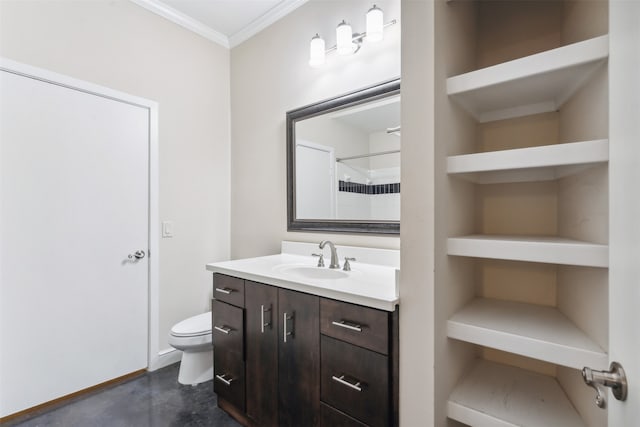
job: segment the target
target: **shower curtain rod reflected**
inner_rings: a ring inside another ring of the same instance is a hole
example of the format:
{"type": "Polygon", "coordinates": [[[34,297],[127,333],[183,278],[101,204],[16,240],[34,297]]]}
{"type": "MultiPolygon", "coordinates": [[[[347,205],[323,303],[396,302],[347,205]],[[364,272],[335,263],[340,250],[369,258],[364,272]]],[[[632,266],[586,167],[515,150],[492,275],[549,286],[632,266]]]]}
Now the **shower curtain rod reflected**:
{"type": "Polygon", "coordinates": [[[336,162],[341,162],[345,160],[349,160],[353,159],[364,158],[383,155],[389,154],[400,153],[401,150],[389,150],[391,151],[387,151],[372,153],[361,155],[350,156],[348,157],[336,158],[336,162]]]}

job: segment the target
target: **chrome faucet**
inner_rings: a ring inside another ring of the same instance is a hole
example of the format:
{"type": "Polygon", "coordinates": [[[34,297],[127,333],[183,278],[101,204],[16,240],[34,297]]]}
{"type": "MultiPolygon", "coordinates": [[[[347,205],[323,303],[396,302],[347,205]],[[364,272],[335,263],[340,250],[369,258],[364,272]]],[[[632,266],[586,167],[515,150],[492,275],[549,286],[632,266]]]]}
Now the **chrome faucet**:
{"type": "Polygon", "coordinates": [[[320,249],[324,249],[324,247],[327,243],[329,245],[331,252],[331,258],[329,268],[331,269],[335,269],[340,268],[338,257],[336,249],[334,245],[331,241],[325,240],[324,240],[320,242],[319,247],[320,249]]]}

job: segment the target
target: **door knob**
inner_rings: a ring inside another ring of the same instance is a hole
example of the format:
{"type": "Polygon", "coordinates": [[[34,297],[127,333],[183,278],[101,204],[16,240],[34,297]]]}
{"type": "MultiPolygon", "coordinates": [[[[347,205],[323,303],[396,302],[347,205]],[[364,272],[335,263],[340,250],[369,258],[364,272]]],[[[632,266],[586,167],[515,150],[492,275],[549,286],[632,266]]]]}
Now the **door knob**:
{"type": "Polygon", "coordinates": [[[133,254],[129,254],[128,257],[130,260],[134,260],[132,259],[138,260],[144,258],[146,254],[145,255],[145,251],[141,250],[137,250],[139,251],[135,251],[133,254]]]}
{"type": "Polygon", "coordinates": [[[586,367],[583,368],[582,373],[583,378],[586,384],[596,390],[596,397],[595,402],[598,407],[603,408],[606,406],[606,402],[605,398],[602,394],[598,385],[606,386],[611,388],[613,396],[618,400],[622,401],[626,401],[628,385],[626,377],[623,367],[617,362],[612,362],[609,371],[599,371],[586,367]]]}

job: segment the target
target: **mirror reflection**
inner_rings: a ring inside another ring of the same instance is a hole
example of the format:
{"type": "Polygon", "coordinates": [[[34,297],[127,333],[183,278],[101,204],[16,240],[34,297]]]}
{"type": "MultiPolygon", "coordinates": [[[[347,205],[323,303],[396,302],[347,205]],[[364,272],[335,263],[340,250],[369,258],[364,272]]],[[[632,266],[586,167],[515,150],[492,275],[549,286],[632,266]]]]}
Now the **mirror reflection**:
{"type": "Polygon", "coordinates": [[[296,192],[296,215],[298,219],[327,219],[377,221],[400,221],[400,95],[390,97],[342,109],[296,122],[295,126],[296,192]]]}
{"type": "Polygon", "coordinates": [[[288,111],[286,124],[287,136],[287,218],[289,231],[319,231],[388,234],[399,234],[400,222],[400,79],[394,79],[330,99],[288,111]]]}

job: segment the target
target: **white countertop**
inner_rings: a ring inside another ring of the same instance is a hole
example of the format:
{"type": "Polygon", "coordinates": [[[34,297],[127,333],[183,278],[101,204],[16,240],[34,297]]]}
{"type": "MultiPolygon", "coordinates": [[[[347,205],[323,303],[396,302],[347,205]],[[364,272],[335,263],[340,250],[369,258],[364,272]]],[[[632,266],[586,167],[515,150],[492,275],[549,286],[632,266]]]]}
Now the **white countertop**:
{"type": "MultiPolygon", "coordinates": [[[[316,267],[318,259],[308,255],[303,255],[284,253],[275,255],[206,264],[206,270],[216,273],[220,273],[244,279],[311,294],[393,312],[399,301],[397,288],[398,278],[398,271],[394,266],[369,264],[355,261],[351,263],[352,271],[334,270],[335,273],[344,276],[336,279],[306,277],[294,273],[301,270],[314,274],[314,268],[327,270],[327,267],[316,267]]],[[[326,265],[329,259],[325,258],[326,265]]]]}

